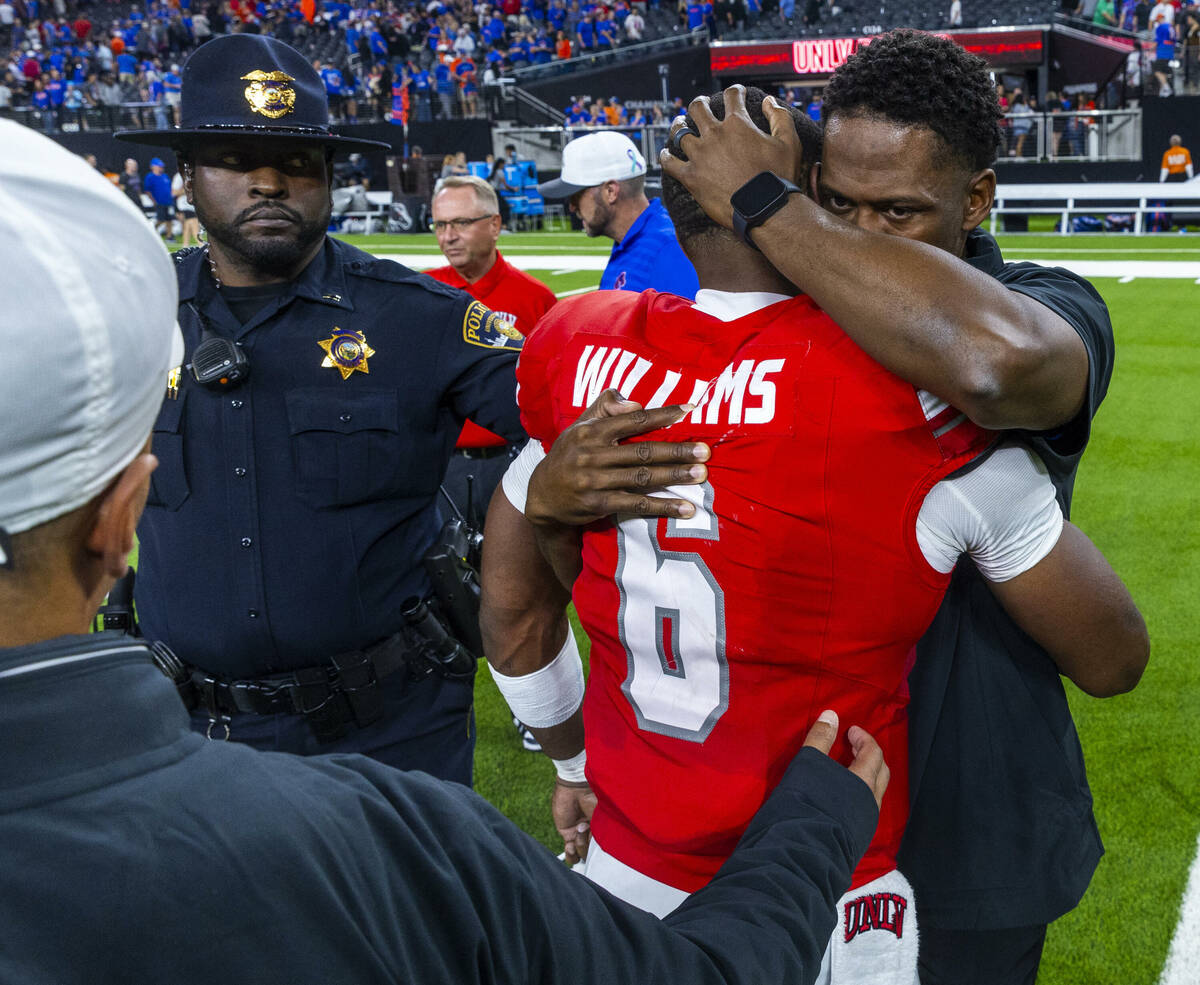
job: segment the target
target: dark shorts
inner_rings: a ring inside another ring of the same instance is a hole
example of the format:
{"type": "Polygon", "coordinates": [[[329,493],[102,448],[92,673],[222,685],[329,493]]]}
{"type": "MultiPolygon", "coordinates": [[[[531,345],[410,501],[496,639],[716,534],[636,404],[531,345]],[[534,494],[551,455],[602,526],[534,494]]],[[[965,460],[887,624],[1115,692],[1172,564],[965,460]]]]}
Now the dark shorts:
{"type": "Polygon", "coordinates": [[[173,218],[174,214],[174,205],[167,205],[155,204],[155,217],[157,222],[166,222],[173,218]]]}
{"type": "Polygon", "coordinates": [[[1165,59],[1155,59],[1152,64],[1152,70],[1155,72],[1160,72],[1165,75],[1170,75],[1171,73],[1170,61],[1165,59]]]}
{"type": "Polygon", "coordinates": [[[920,985],[1035,985],[1047,929],[1045,925],[1009,929],[970,931],[941,929],[921,924],[918,957],[920,985]]]}

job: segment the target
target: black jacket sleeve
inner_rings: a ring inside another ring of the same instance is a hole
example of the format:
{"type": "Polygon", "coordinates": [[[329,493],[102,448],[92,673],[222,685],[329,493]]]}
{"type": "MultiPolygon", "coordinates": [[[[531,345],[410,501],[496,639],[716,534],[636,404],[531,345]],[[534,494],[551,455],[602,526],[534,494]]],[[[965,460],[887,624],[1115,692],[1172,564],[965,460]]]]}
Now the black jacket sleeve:
{"type": "Polygon", "coordinates": [[[759,985],[813,981],[834,925],[836,899],[849,887],[852,871],[871,839],[878,813],[867,785],[817,751],[804,748],[746,832],[737,849],[711,883],[663,921],[621,901],[563,866],[547,849],[523,833],[472,792],[416,774],[396,775],[356,758],[354,764],[392,804],[413,842],[393,860],[406,869],[404,883],[419,897],[426,919],[398,930],[409,946],[421,948],[402,963],[420,969],[419,980],[492,983],[569,983],[573,985],[633,985],[637,983],[686,982],[690,985],[759,985]]]}

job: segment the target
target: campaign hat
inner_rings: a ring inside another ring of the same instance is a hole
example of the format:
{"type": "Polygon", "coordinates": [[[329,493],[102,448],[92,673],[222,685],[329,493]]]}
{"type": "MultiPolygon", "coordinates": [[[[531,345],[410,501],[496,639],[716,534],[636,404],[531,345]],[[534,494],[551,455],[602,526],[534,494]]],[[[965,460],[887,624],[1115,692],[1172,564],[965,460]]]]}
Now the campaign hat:
{"type": "Polygon", "coordinates": [[[115,134],[118,139],[147,146],[185,148],[199,140],[211,140],[226,136],[248,136],[317,142],[341,150],[392,150],[389,143],[342,136],[331,131],[325,86],[319,73],[300,52],[272,36],[237,34],[215,38],[196,49],[184,64],[182,72],[179,126],[167,129],[122,131],[115,134]]]}

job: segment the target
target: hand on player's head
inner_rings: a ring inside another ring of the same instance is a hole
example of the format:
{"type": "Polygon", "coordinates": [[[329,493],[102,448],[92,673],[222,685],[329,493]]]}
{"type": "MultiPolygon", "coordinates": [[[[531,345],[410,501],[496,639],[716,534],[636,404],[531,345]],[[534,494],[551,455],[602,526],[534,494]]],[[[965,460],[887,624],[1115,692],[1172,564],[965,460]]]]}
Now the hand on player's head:
{"type": "Polygon", "coordinates": [[[689,106],[687,116],[678,118],[673,124],[671,138],[658,157],[664,173],[663,199],[681,242],[712,229],[713,224],[729,228],[732,223],[731,195],[759,172],[770,171],[807,189],[809,167],[820,157],[820,127],[800,111],[784,105],[757,89],[736,85],[712,97],[698,96],[689,106]],[[687,131],[681,136],[675,136],[682,127],[687,131]]]}
{"type": "MultiPolygon", "coordinates": [[[[855,755],[848,769],[865,782],[871,790],[877,805],[881,805],[882,799],[890,778],[890,771],[885,762],[880,747],[871,735],[858,726],[850,726],[846,736],[855,755]]],[[[822,712],[807,734],[804,745],[829,755],[838,736],[839,720],[835,711],[827,710],[822,712]]]]}

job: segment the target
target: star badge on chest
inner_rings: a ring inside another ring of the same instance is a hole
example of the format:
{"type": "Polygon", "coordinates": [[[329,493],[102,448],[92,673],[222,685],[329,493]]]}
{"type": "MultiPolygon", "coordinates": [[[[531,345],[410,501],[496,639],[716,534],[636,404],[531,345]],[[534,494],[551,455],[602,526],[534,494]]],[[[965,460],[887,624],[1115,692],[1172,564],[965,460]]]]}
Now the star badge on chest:
{"type": "Polygon", "coordinates": [[[317,344],[325,351],[326,355],[321,364],[321,368],[335,368],[340,372],[343,380],[348,379],[356,370],[369,375],[368,359],[376,354],[374,349],[369,346],[363,333],[339,328],[335,326],[330,338],[319,340],[317,344]]]}

